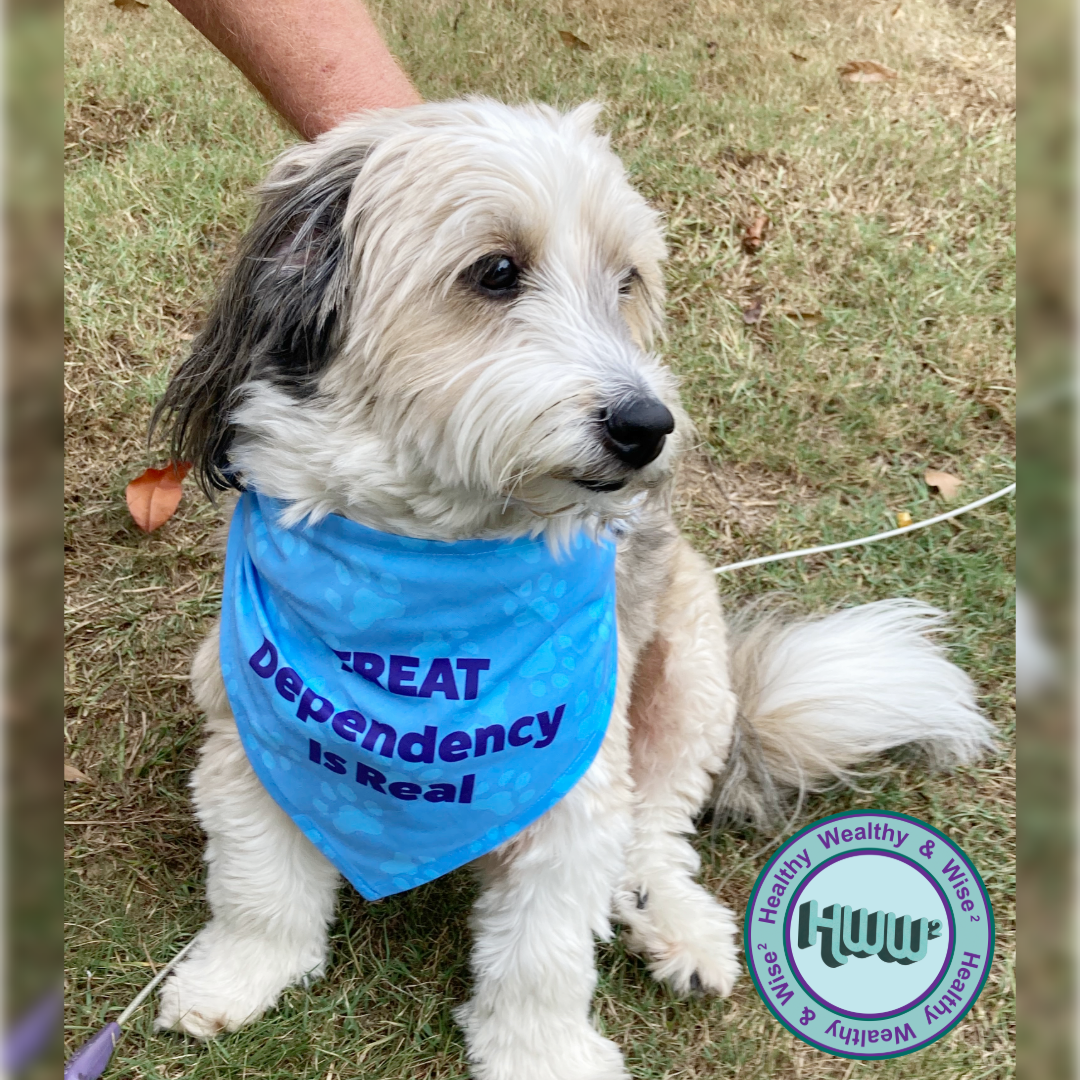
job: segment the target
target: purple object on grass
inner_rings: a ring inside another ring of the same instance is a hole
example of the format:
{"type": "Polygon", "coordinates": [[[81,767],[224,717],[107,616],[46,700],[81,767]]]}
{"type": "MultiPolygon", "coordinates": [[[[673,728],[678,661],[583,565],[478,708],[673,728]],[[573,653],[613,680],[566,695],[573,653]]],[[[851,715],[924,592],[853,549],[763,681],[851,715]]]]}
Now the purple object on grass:
{"type": "Polygon", "coordinates": [[[82,1046],[66,1063],[64,1073],[64,1080],[96,1080],[101,1076],[109,1062],[115,1046],[121,1035],[120,1026],[115,1022],[110,1022],[82,1046]]]}
{"type": "Polygon", "coordinates": [[[64,1080],[97,1080],[106,1068],[121,1034],[121,1027],[194,944],[194,937],[165,965],[158,972],[119,1016],[117,1021],[109,1023],[84,1044],[80,1048],[65,1065],[64,1080]]]}

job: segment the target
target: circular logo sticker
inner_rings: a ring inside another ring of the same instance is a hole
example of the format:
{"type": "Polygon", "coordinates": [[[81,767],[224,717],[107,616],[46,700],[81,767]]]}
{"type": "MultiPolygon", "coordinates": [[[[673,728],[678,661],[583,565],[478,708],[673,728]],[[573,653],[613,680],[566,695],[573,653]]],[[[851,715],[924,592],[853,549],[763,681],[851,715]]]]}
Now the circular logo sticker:
{"type": "Polygon", "coordinates": [[[841,813],[818,821],[788,840],[760,873],[748,904],[744,933],[745,957],[758,992],[777,1019],[804,1042],[836,1056],[871,1059],[895,1057],[924,1048],[951,1030],[968,1013],[987,979],[994,950],[995,933],[991,905],[981,878],[963,851],[950,839],[922,821],[898,813],[871,810],[841,813]]]}

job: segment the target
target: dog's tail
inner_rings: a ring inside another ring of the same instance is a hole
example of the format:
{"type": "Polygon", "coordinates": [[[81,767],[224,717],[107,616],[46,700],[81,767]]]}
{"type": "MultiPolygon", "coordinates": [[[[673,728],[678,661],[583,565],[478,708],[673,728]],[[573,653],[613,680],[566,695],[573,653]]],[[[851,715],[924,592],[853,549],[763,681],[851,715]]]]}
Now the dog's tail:
{"type": "Polygon", "coordinates": [[[735,739],[714,793],[715,816],[747,820],[762,829],[780,830],[795,796],[854,778],[856,767],[885,750],[907,744],[919,744],[939,767],[971,762],[992,745],[992,726],[977,710],[974,687],[969,677],[947,659],[943,646],[934,638],[944,628],[945,616],[935,608],[913,600],[893,599],[847,609],[816,619],[785,621],[775,615],[753,616],[733,627],[731,650],[732,682],[740,704],[735,739]]]}

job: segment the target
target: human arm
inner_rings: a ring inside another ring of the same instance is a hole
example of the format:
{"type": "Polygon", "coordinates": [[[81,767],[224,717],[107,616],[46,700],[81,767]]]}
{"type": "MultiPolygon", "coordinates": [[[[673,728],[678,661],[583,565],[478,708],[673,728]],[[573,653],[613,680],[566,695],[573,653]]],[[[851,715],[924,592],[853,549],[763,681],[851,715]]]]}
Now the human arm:
{"type": "Polygon", "coordinates": [[[305,138],[312,139],[355,112],[385,107],[402,107],[419,103],[422,99],[387,48],[367,9],[357,0],[239,0],[170,0],[173,6],[242,71],[273,108],[305,138]]]}

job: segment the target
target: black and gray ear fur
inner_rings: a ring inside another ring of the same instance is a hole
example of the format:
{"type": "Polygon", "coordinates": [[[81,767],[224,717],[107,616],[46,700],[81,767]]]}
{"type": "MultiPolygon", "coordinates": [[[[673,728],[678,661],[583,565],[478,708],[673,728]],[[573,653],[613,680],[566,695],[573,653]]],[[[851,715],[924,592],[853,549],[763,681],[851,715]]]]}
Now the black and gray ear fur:
{"type": "Polygon", "coordinates": [[[201,487],[212,498],[215,491],[242,487],[242,480],[229,468],[229,453],[237,431],[231,417],[247,386],[256,381],[273,383],[298,399],[314,394],[318,377],[334,355],[343,331],[342,320],[349,291],[350,242],[342,226],[349,198],[369,147],[360,143],[319,156],[316,147],[299,147],[279,160],[259,192],[259,207],[255,223],[244,236],[236,262],[217,293],[208,321],[193,343],[192,352],[173,377],[151,420],[151,435],[161,423],[169,433],[172,460],[193,462],[201,487]]]}

